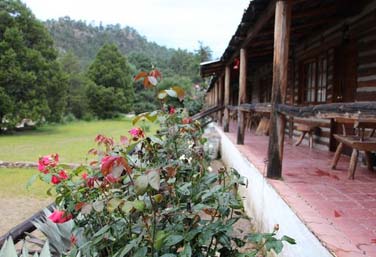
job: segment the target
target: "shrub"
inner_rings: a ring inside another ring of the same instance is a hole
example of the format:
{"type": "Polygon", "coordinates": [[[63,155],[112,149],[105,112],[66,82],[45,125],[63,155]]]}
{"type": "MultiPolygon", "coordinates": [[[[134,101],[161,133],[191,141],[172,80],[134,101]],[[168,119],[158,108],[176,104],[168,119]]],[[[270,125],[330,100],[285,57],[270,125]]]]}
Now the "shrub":
{"type": "MultiPolygon", "coordinates": [[[[55,154],[40,158],[39,163],[40,178],[52,185],[56,192],[57,210],[47,218],[56,223],[74,222],[76,228],[71,231],[73,237],[79,231],[83,239],[74,241],[66,254],[73,257],[79,252],[84,256],[161,256],[165,257],[180,256],[256,256],[265,247],[278,253],[282,250],[282,241],[294,243],[293,239],[285,236],[280,239],[275,238],[277,230],[267,234],[245,234],[233,233],[233,225],[241,218],[246,218],[241,201],[237,194],[238,186],[244,184],[244,179],[234,170],[229,171],[222,169],[218,172],[209,172],[209,162],[202,145],[207,141],[202,136],[203,131],[198,121],[193,121],[180,109],[176,109],[167,103],[170,97],[182,100],[185,93],[179,86],[157,92],[158,98],[161,102],[161,110],[141,114],[134,119],[134,124],[143,119],[160,122],[160,128],[156,135],[145,135],[143,128],[135,127],[129,131],[129,135],[121,137],[120,142],[116,142],[111,138],[99,134],[95,140],[98,147],[89,151],[95,158],[88,166],[81,166],[68,173],[63,165],[59,165],[59,156],[55,154]],[[245,255],[238,250],[248,242],[253,242],[256,246],[245,255]]],[[[150,73],[139,74],[136,79],[144,79],[145,88],[155,88],[159,72],[155,70],[150,73]]]]}

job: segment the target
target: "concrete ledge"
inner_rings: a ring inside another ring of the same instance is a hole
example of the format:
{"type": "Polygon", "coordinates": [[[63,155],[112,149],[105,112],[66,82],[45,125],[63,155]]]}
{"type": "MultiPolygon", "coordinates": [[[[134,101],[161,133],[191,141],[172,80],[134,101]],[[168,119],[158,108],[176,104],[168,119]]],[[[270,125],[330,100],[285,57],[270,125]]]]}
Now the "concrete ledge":
{"type": "Polygon", "coordinates": [[[257,230],[263,232],[268,232],[272,231],[275,224],[280,224],[280,229],[279,235],[287,235],[294,238],[297,242],[297,245],[290,245],[286,244],[280,256],[289,257],[333,257],[333,255],[321,244],[319,240],[304,224],[275,190],[266,178],[263,177],[261,172],[243,155],[220,128],[214,127],[221,137],[221,154],[223,162],[228,166],[234,168],[243,176],[248,179],[248,188],[242,187],[239,192],[244,199],[244,204],[247,214],[254,219],[257,230]]]}

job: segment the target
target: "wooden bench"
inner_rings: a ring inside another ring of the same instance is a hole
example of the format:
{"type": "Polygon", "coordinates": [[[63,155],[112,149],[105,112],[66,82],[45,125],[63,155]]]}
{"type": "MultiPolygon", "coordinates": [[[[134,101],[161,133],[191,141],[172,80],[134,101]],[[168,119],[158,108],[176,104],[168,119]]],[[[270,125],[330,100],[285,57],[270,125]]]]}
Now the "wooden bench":
{"type": "Polygon", "coordinates": [[[309,137],[309,148],[312,148],[313,146],[313,134],[315,130],[319,127],[319,123],[311,120],[298,119],[294,119],[294,124],[296,124],[296,130],[301,132],[301,135],[295,144],[295,146],[299,146],[302,142],[306,134],[308,133],[309,137]]]}
{"type": "Polygon", "coordinates": [[[332,169],[335,169],[339,160],[340,156],[345,145],[352,148],[352,152],[349,166],[348,171],[348,179],[354,179],[359,153],[359,151],[365,151],[365,157],[368,169],[373,172],[373,167],[371,155],[371,151],[376,151],[376,138],[373,137],[375,133],[376,125],[376,121],[368,122],[370,121],[365,121],[343,118],[339,119],[335,119],[336,122],[342,124],[343,133],[342,135],[336,134],[333,135],[335,139],[339,142],[333,160],[332,165],[332,169]],[[347,135],[346,132],[345,124],[353,124],[354,129],[357,133],[354,135],[347,135]]]}

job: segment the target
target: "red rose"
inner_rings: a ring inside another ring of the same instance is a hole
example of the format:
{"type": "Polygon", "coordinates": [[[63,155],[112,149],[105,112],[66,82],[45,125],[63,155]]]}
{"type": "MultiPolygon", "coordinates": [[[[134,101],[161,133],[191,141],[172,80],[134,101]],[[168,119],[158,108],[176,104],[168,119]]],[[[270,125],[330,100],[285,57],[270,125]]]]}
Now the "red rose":
{"type": "Polygon", "coordinates": [[[113,167],[118,166],[123,166],[125,170],[129,173],[131,170],[127,162],[123,157],[119,156],[104,156],[101,162],[101,170],[102,174],[106,176],[107,175],[112,172],[113,167]]]}
{"type": "Polygon", "coordinates": [[[52,175],[51,179],[51,183],[57,185],[55,184],[59,184],[61,181],[61,179],[57,176],[56,175],[52,175]]]}
{"type": "Polygon", "coordinates": [[[189,118],[183,118],[182,120],[182,124],[190,124],[192,122],[192,118],[188,117],[189,118]]]}

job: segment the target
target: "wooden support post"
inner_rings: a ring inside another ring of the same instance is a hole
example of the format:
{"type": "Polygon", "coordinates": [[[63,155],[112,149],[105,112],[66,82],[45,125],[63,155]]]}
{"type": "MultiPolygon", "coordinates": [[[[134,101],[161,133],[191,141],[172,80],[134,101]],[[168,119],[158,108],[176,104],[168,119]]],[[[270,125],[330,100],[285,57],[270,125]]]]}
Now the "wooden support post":
{"type": "MultiPolygon", "coordinates": [[[[240,51],[240,60],[239,81],[239,91],[238,106],[239,106],[244,103],[246,103],[246,89],[247,67],[247,52],[245,48],[241,48],[240,51]]],[[[244,116],[244,112],[239,110],[240,108],[238,110],[237,137],[237,144],[244,144],[244,133],[245,129],[244,116]]]]}
{"type": "MultiPolygon", "coordinates": [[[[218,87],[219,91],[219,101],[218,105],[221,106],[223,106],[223,78],[222,75],[219,79],[218,87]]],[[[220,125],[222,125],[223,119],[223,111],[221,110],[219,110],[218,115],[218,121],[220,125]]]]}
{"type": "Polygon", "coordinates": [[[279,0],[276,2],[275,17],[274,40],[273,80],[272,93],[272,107],[270,119],[269,141],[268,150],[268,155],[267,178],[281,178],[282,172],[283,146],[284,142],[285,126],[286,121],[285,116],[277,112],[277,105],[285,102],[287,84],[288,64],[288,58],[290,35],[291,5],[291,0],[279,0]]]}
{"type": "Polygon", "coordinates": [[[224,113],[224,132],[229,132],[229,118],[230,120],[229,110],[227,107],[230,103],[230,80],[231,72],[230,67],[228,64],[225,69],[225,73],[224,94],[224,104],[225,108],[224,113]]]}

